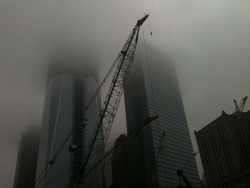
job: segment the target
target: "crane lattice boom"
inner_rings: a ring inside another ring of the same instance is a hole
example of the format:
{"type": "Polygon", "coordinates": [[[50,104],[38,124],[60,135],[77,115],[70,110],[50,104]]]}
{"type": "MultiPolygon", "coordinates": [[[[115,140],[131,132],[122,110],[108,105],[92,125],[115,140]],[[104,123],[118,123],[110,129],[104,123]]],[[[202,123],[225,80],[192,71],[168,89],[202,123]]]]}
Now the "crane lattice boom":
{"type": "Polygon", "coordinates": [[[123,93],[123,88],[126,83],[133,61],[138,40],[139,32],[140,27],[149,16],[147,13],[144,17],[138,20],[129,37],[126,42],[115,61],[115,64],[117,64],[117,67],[107,95],[97,124],[96,129],[90,142],[89,149],[81,167],[80,172],[76,178],[74,185],[77,188],[80,184],[86,168],[91,157],[91,162],[95,161],[97,162],[99,158],[103,155],[104,150],[117,110],[123,93]]]}
{"type": "Polygon", "coordinates": [[[95,169],[96,170],[102,165],[100,165],[119,145],[123,143],[127,143],[136,137],[140,131],[144,128],[145,125],[151,123],[149,122],[153,121],[159,117],[157,116],[152,116],[147,118],[135,129],[129,134],[121,140],[120,140],[118,144],[114,145],[104,153],[102,157],[96,162],[94,166],[93,166],[84,173],[83,177],[85,177],[92,173],[95,173],[95,169]]]}
{"type": "Polygon", "coordinates": [[[244,107],[246,103],[248,97],[246,97],[248,96],[244,97],[239,105],[238,106],[237,102],[235,98],[234,101],[233,101],[235,105],[235,110],[232,114],[235,112],[243,112],[244,107]]]}

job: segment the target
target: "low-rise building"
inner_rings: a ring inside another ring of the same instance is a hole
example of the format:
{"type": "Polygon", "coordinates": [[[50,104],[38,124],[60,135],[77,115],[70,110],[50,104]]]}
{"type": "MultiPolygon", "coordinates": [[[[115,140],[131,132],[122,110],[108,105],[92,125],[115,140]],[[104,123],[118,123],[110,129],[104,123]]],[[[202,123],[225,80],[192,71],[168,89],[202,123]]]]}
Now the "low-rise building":
{"type": "Polygon", "coordinates": [[[223,111],[221,116],[197,132],[195,130],[195,134],[198,145],[205,176],[208,187],[218,188],[223,187],[227,188],[232,187],[236,188],[237,187],[243,188],[244,187],[250,187],[250,119],[250,111],[246,112],[237,112],[231,115],[227,114],[223,111]]]}

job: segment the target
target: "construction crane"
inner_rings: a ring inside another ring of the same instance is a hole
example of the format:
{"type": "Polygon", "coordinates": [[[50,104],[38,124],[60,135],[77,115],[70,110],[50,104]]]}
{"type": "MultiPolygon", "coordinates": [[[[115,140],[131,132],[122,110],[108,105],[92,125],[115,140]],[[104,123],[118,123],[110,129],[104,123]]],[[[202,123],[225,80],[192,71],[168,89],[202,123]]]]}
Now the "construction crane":
{"type": "Polygon", "coordinates": [[[89,149],[84,159],[79,172],[77,176],[73,185],[74,187],[78,187],[81,182],[90,158],[95,157],[96,162],[103,154],[104,150],[114,119],[117,110],[123,93],[123,88],[126,83],[128,76],[130,72],[134,57],[139,35],[140,28],[147,18],[148,18],[149,14],[146,14],[144,17],[138,20],[130,35],[112,66],[118,64],[114,74],[108,93],[104,102],[102,110],[95,130],[89,145],[89,149]]]}
{"type": "Polygon", "coordinates": [[[155,166],[153,172],[151,184],[151,188],[157,187],[157,177],[159,170],[160,166],[160,162],[159,158],[161,154],[163,157],[163,152],[164,148],[163,143],[164,140],[166,135],[166,131],[165,130],[162,134],[160,141],[159,147],[158,148],[156,157],[155,166]]]}
{"type": "Polygon", "coordinates": [[[185,175],[184,175],[182,170],[181,169],[177,169],[177,175],[179,176],[180,186],[181,187],[182,187],[181,184],[181,177],[183,179],[184,183],[185,183],[187,188],[191,188],[192,187],[185,175]]]}
{"type": "MultiPolygon", "coordinates": [[[[191,160],[187,160],[189,161],[185,161],[187,162],[183,164],[186,164],[182,166],[184,167],[182,168],[177,169],[177,174],[179,177],[180,186],[178,187],[182,187],[181,183],[181,179],[183,179],[184,183],[185,183],[186,187],[191,188],[192,186],[192,185],[188,180],[186,176],[184,175],[183,168],[185,168],[189,163],[190,161],[191,163],[191,160]]],[[[197,150],[196,152],[192,154],[192,155],[196,156],[198,152],[197,150]]]]}
{"type": "Polygon", "coordinates": [[[238,105],[236,99],[233,100],[233,101],[235,105],[235,110],[232,114],[236,112],[236,113],[239,112],[243,112],[244,107],[246,103],[248,97],[247,96],[243,98],[241,103],[238,105]]]}
{"type": "MultiPolygon", "coordinates": [[[[94,174],[98,169],[98,167],[101,167],[102,162],[120,145],[125,143],[129,143],[133,138],[135,138],[144,127],[147,123],[148,124],[154,120],[158,118],[158,116],[152,116],[147,118],[138,126],[125,137],[123,139],[119,140],[119,143],[114,145],[104,153],[102,157],[89,169],[88,169],[86,173],[84,173],[83,178],[84,178],[91,174],[92,173],[94,174]]],[[[90,179],[92,179],[91,177],[90,179]]]]}

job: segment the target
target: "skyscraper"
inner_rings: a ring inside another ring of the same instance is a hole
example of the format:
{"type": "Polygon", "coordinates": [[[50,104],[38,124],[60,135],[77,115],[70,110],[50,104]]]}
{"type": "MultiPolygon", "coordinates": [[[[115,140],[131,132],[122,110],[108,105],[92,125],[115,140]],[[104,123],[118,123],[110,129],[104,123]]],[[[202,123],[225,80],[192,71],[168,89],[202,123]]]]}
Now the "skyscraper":
{"type": "Polygon", "coordinates": [[[40,132],[39,128],[31,126],[27,128],[27,129],[22,135],[19,147],[17,159],[16,170],[14,184],[13,188],[33,188],[35,184],[37,157],[38,159],[39,138],[39,134],[40,132]]]}
{"type": "MultiPolygon", "coordinates": [[[[54,163],[41,182],[44,187],[67,187],[73,183],[79,171],[79,168],[87,151],[89,143],[99,116],[100,100],[99,96],[93,103],[83,118],[83,110],[96,90],[97,84],[97,80],[96,73],[88,67],[82,71],[79,69],[61,65],[57,66],[50,66],[48,84],[45,98],[43,119],[40,143],[38,163],[37,178],[45,167],[53,157],[71,130],[72,130],[72,135],[70,139],[63,148],[54,163]]],[[[101,187],[103,183],[101,173],[99,173],[95,182],[94,187],[101,187]]]]}
{"type": "Polygon", "coordinates": [[[176,187],[180,185],[179,177],[177,175],[177,169],[181,169],[185,174],[187,178],[194,187],[199,186],[199,178],[193,150],[180,92],[174,65],[166,55],[150,45],[148,51],[148,62],[145,54],[139,51],[136,56],[134,62],[125,90],[125,104],[127,124],[127,131],[130,132],[147,117],[157,114],[159,118],[152,122],[150,126],[146,126],[137,137],[130,144],[130,162],[131,172],[130,176],[132,184],[131,187],[150,187],[153,176],[153,172],[157,172],[157,178],[156,183],[158,187],[176,187]],[[163,142],[161,148],[159,148],[161,136],[166,130],[166,137],[163,142]],[[161,153],[158,153],[159,149],[161,149],[161,153]]]}

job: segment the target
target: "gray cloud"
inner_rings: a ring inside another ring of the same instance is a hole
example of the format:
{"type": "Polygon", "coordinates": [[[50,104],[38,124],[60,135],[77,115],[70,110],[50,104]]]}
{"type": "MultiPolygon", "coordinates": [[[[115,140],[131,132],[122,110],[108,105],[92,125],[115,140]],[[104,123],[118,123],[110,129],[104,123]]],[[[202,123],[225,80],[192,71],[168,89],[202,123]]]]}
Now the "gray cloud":
{"type": "MultiPolygon", "coordinates": [[[[146,12],[150,13],[150,20],[153,36],[149,34],[148,22],[143,27],[146,41],[170,55],[176,64],[178,77],[193,143],[195,151],[197,147],[192,130],[198,130],[220,115],[222,109],[229,113],[234,110],[233,97],[239,100],[250,93],[249,85],[250,79],[249,73],[250,69],[250,39],[249,35],[250,31],[250,3],[246,1],[163,1],[105,1],[43,1],[35,2],[26,0],[22,1],[8,1],[0,0],[0,76],[0,99],[1,103],[0,114],[0,132],[1,154],[0,187],[11,187],[14,177],[16,159],[19,141],[21,134],[30,124],[41,124],[44,96],[50,51],[53,45],[67,41],[72,41],[82,46],[82,50],[87,49],[92,49],[86,52],[99,63],[101,79],[116,57],[134,25],[138,17],[140,17],[146,12]]],[[[114,129],[115,133],[125,131],[125,123],[116,120],[114,129]]],[[[118,115],[119,119],[124,119],[124,107],[122,102],[118,115]]],[[[249,101],[246,105],[246,110],[250,108],[249,101]]],[[[138,45],[139,49],[144,47],[138,45]]]]}

